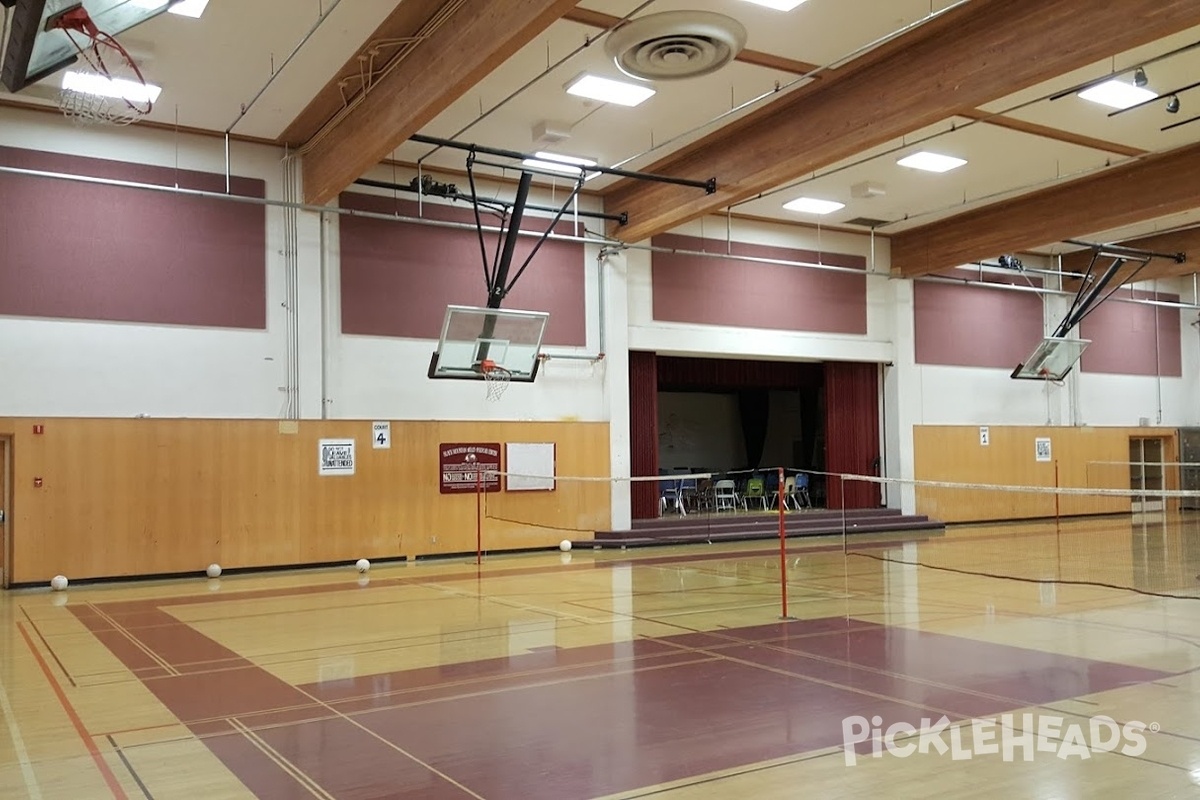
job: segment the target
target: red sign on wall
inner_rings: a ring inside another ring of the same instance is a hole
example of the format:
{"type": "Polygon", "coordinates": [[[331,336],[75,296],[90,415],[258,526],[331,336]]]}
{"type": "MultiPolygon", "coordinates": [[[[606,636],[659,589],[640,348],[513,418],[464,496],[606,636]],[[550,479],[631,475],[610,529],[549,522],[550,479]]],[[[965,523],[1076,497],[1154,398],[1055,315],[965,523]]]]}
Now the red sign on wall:
{"type": "Polygon", "coordinates": [[[499,443],[443,443],[439,445],[440,493],[476,492],[476,471],[481,473],[481,484],[483,491],[492,492],[500,490],[500,482],[499,473],[501,465],[499,443]]]}

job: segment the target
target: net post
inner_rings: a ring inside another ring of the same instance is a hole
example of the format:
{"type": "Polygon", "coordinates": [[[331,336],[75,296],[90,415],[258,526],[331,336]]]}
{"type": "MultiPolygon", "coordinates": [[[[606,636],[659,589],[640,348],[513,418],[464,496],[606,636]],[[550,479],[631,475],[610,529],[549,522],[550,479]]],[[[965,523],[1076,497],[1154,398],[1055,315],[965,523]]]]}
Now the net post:
{"type": "Polygon", "coordinates": [[[468,453],[465,458],[466,461],[474,466],[475,480],[476,510],[476,542],[477,546],[476,555],[476,566],[481,565],[482,555],[482,487],[481,470],[476,457],[474,453],[468,453]]]}
{"type": "Polygon", "coordinates": [[[1055,498],[1055,513],[1056,529],[1060,524],[1060,495],[1058,490],[1060,489],[1059,466],[1057,458],[1054,462],[1054,476],[1055,498]]]}
{"type": "Polygon", "coordinates": [[[778,486],[777,490],[780,572],[781,596],[781,619],[790,619],[788,612],[788,602],[786,550],[785,508],[784,510],[785,494],[784,482],[785,478],[785,471],[783,467],[778,467],[778,486]]]}

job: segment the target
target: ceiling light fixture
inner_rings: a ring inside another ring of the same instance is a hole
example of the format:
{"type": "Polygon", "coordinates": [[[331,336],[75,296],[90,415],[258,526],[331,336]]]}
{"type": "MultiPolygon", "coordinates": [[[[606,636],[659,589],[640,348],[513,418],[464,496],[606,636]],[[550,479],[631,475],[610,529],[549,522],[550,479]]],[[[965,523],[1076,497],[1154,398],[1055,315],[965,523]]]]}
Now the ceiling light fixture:
{"type": "Polygon", "coordinates": [[[168,10],[171,13],[192,18],[200,18],[205,10],[209,0],[181,0],[172,5],[168,10]]]}
{"type": "Polygon", "coordinates": [[[118,78],[109,78],[98,74],[69,71],[63,74],[62,88],[93,95],[127,100],[132,103],[155,103],[161,92],[161,87],[151,84],[145,84],[135,81],[118,78]]]}
{"type": "MultiPolygon", "coordinates": [[[[583,172],[585,167],[593,167],[597,165],[597,160],[543,151],[539,151],[531,158],[527,158],[522,161],[523,166],[567,175],[576,176],[583,172]]],[[[601,173],[591,172],[585,177],[589,179],[601,173]]]]}
{"type": "Polygon", "coordinates": [[[803,197],[784,203],[783,208],[786,210],[817,215],[826,215],[844,208],[845,204],[835,201],[803,197]]]}
{"type": "Polygon", "coordinates": [[[569,94],[603,102],[632,107],[639,105],[657,92],[653,89],[647,86],[605,78],[585,73],[568,83],[565,88],[569,94]]]}
{"type": "MultiPolygon", "coordinates": [[[[167,10],[171,13],[192,18],[200,18],[210,0],[175,0],[167,10]]],[[[130,0],[136,7],[147,9],[157,9],[167,5],[172,0],[130,0]]]]}
{"type": "Polygon", "coordinates": [[[906,167],[936,173],[944,173],[962,166],[968,163],[965,159],[926,151],[921,151],[898,160],[896,164],[906,167]]]}
{"type": "Polygon", "coordinates": [[[1133,85],[1119,80],[1113,79],[1081,91],[1077,95],[1083,99],[1117,109],[1125,109],[1158,97],[1157,93],[1151,90],[1133,85]]]}
{"type": "Polygon", "coordinates": [[[1177,95],[1172,95],[1168,101],[1166,106],[1166,110],[1168,113],[1175,114],[1179,112],[1181,106],[1180,101],[1177,95]]]}
{"type": "Polygon", "coordinates": [[[1138,67],[1134,73],[1134,86],[1141,88],[1148,85],[1148,77],[1143,67],[1138,67]]]}
{"type": "Polygon", "coordinates": [[[806,0],[746,0],[751,3],[778,11],[790,11],[802,4],[806,0]]]}

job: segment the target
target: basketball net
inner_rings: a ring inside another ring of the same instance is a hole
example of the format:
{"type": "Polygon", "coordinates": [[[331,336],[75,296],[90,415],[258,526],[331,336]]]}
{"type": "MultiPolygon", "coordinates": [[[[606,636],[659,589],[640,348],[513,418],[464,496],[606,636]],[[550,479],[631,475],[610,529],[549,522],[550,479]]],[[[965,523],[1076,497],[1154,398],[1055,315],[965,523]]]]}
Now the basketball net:
{"type": "Polygon", "coordinates": [[[83,77],[79,86],[64,86],[60,92],[59,105],[65,116],[80,124],[104,123],[118,125],[127,125],[149,114],[153,106],[149,95],[145,94],[146,82],[140,70],[124,47],[111,35],[100,30],[81,5],[61,15],[50,23],[52,27],[63,31],[92,73],[83,77]]]}
{"type": "Polygon", "coordinates": [[[493,401],[499,401],[511,382],[511,372],[507,369],[497,365],[492,360],[483,360],[480,364],[480,369],[483,375],[487,390],[486,400],[493,401]]]}

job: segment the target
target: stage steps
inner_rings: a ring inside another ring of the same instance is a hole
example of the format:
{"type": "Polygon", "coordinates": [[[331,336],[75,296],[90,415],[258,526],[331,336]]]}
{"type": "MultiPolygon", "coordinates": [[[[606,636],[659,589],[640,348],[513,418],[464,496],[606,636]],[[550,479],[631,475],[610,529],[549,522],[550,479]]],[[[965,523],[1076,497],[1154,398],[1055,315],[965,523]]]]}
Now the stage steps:
{"type": "MultiPolygon", "coordinates": [[[[779,518],[776,512],[727,512],[719,514],[707,512],[679,516],[674,514],[655,520],[637,520],[630,531],[596,531],[592,540],[578,540],[571,543],[576,547],[611,548],[634,547],[779,538],[779,518]]],[[[902,515],[898,509],[876,508],[844,511],[846,531],[851,534],[944,530],[944,523],[919,515],[902,515]]],[[[785,514],[785,537],[822,536],[840,534],[843,529],[843,512],[839,510],[790,511],[785,514]]]]}

